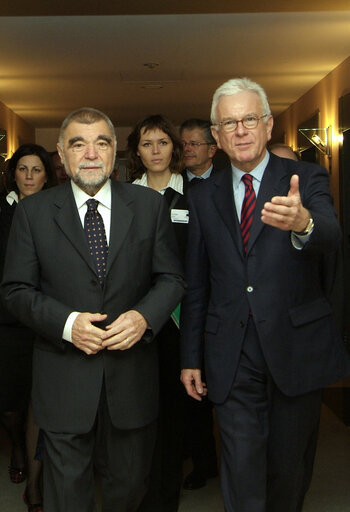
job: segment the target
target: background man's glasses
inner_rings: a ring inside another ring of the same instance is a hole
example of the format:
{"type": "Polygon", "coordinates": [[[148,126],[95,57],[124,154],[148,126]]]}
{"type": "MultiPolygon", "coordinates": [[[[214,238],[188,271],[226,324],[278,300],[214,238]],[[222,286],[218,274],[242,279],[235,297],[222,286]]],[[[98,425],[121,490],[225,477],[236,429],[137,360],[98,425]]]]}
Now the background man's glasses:
{"type": "Polygon", "coordinates": [[[192,148],[199,147],[202,145],[214,145],[216,144],[205,142],[199,142],[193,141],[185,142],[187,141],[182,141],[182,143],[183,147],[184,147],[188,146],[192,148]]]}

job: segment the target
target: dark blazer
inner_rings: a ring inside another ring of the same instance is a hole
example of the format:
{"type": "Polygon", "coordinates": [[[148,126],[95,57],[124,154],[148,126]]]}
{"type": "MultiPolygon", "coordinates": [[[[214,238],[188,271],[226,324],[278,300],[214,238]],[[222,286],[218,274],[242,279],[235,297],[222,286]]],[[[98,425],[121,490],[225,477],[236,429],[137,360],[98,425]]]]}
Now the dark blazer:
{"type": "Polygon", "coordinates": [[[105,379],[108,406],[113,424],[119,428],[138,428],[154,420],[157,414],[158,400],[157,358],[155,344],[150,342],[182,297],[184,290],[181,267],[165,201],[158,193],[146,188],[111,180],[112,204],[110,238],[106,278],[104,288],[100,287],[77,210],[70,183],[36,194],[20,202],[15,215],[9,241],[2,291],[6,305],[21,321],[37,332],[37,338],[34,350],[33,401],[36,420],[41,428],[60,432],[81,433],[89,431],[94,423],[103,381],[105,379]],[[147,330],[144,339],[127,351],[104,351],[88,357],[72,344],[61,339],[67,316],[74,311],[107,313],[106,325],[129,309],[135,309],[145,317],[151,329],[147,330]]]}
{"type": "MultiPolygon", "coordinates": [[[[175,209],[188,211],[188,205],[187,196],[189,184],[184,178],[183,185],[183,195],[177,192],[171,188],[167,188],[164,195],[166,202],[167,202],[170,214],[172,209],[175,209]]],[[[172,222],[179,250],[181,260],[184,262],[186,254],[187,241],[188,227],[188,223],[172,222]]]]}
{"type": "MultiPolygon", "coordinates": [[[[0,301],[0,345],[1,349],[0,368],[0,411],[18,410],[27,411],[31,387],[32,350],[34,334],[31,330],[20,324],[18,320],[8,311],[4,305],[0,301]]],[[[11,206],[7,201],[5,197],[0,197],[0,280],[2,277],[7,245],[11,225],[14,213],[17,205],[16,201],[11,206]]]]}
{"type": "MultiPolygon", "coordinates": [[[[223,169],[222,165],[212,162],[213,166],[212,173],[211,171],[210,178],[215,174],[223,169]]],[[[184,184],[186,184],[186,186],[190,185],[190,181],[188,179],[187,173],[187,169],[184,169],[181,174],[182,174],[184,180],[184,184]]],[[[226,167],[229,163],[229,159],[227,158],[226,167]]],[[[190,188],[192,188],[191,185],[190,188]]]]}
{"type": "MultiPolygon", "coordinates": [[[[10,205],[7,201],[5,197],[0,197],[0,278],[2,277],[8,240],[10,230],[14,213],[17,205],[17,202],[10,205]]],[[[0,324],[12,324],[16,321],[14,319],[6,309],[3,304],[0,303],[0,324]]]]}
{"type": "Polygon", "coordinates": [[[336,251],[340,244],[341,234],[329,192],[328,175],[324,169],[316,165],[284,159],[271,155],[261,183],[246,256],[244,253],[239,224],[234,203],[231,168],[226,169],[192,189],[189,195],[190,215],[187,263],[188,291],[183,303],[181,324],[182,328],[182,368],[200,368],[204,351],[209,396],[216,404],[225,401],[231,387],[237,366],[249,313],[252,313],[264,356],[275,383],[284,394],[293,396],[324,387],[350,373],[350,363],[334,321],[332,307],[326,297],[322,277],[322,261],[324,254],[336,251]],[[295,249],[291,242],[291,233],[265,225],[259,217],[264,204],[276,195],[287,195],[289,188],[291,175],[299,174],[301,199],[303,204],[310,212],[315,224],[310,240],[302,250],[295,249]]]}

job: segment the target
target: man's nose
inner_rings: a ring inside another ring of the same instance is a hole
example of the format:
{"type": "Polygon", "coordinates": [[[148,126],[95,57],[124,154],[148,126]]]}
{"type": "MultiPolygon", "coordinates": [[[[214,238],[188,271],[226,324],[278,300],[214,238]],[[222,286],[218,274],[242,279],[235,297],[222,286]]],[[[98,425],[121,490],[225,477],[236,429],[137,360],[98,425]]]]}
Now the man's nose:
{"type": "Polygon", "coordinates": [[[87,144],[85,152],[85,157],[91,159],[95,159],[98,157],[98,153],[96,148],[94,144],[92,143],[88,143],[90,144],[87,144]]]}
{"type": "Polygon", "coordinates": [[[243,124],[243,122],[244,121],[241,120],[237,121],[237,125],[236,130],[235,129],[236,134],[240,135],[240,136],[245,134],[247,131],[247,130],[243,124]]]}

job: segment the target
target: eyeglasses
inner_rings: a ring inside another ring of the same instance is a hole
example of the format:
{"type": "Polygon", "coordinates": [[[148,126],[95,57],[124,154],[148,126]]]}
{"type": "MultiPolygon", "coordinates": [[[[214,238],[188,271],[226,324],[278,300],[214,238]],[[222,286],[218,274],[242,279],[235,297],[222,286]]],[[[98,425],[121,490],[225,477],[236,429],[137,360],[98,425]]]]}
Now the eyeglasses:
{"type": "Polygon", "coordinates": [[[202,145],[215,145],[217,144],[205,142],[189,141],[190,142],[182,141],[182,143],[183,147],[190,146],[191,148],[200,147],[202,145]]]}
{"type": "Polygon", "coordinates": [[[227,119],[216,124],[216,126],[221,126],[226,133],[235,131],[237,129],[238,123],[242,123],[243,127],[250,130],[256,128],[260,120],[268,116],[268,113],[259,117],[254,115],[248,115],[243,118],[239,120],[227,119]]]}

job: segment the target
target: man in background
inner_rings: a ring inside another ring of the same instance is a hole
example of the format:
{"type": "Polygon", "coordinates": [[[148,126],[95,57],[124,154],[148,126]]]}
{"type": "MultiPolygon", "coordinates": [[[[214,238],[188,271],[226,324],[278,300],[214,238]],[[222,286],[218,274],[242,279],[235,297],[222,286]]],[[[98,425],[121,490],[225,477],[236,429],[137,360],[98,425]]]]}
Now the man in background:
{"type": "Polygon", "coordinates": [[[217,144],[211,133],[210,122],[201,119],[193,118],[183,122],[180,127],[180,135],[184,148],[184,158],[185,170],[183,174],[184,178],[191,182],[195,178],[194,183],[201,179],[205,179],[209,177],[214,170],[213,159],[217,151],[217,144]]]}
{"type": "Polygon", "coordinates": [[[50,153],[51,158],[53,167],[55,171],[57,179],[57,184],[60,185],[64,183],[68,180],[68,176],[67,174],[64,166],[59,155],[58,151],[57,150],[50,153]]]}
{"type": "MultiPolygon", "coordinates": [[[[188,398],[186,402],[186,413],[185,454],[192,458],[193,468],[184,480],[183,487],[187,490],[195,490],[205,486],[207,478],[216,477],[218,473],[215,440],[213,433],[213,416],[212,405],[207,397],[200,402],[188,398]]],[[[217,151],[217,144],[211,133],[211,122],[201,119],[193,118],[183,122],[180,128],[180,135],[184,148],[184,160],[186,167],[183,172],[184,180],[192,186],[209,177],[216,169],[213,163],[213,158],[217,151]]]]}
{"type": "Polygon", "coordinates": [[[272,153],[280,157],[284,158],[288,158],[295,161],[299,161],[300,159],[297,152],[292,149],[289,145],[282,143],[273,143],[268,146],[268,150],[272,153]]]}

